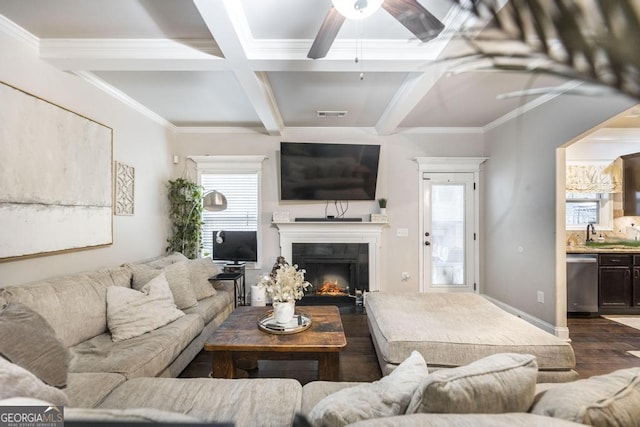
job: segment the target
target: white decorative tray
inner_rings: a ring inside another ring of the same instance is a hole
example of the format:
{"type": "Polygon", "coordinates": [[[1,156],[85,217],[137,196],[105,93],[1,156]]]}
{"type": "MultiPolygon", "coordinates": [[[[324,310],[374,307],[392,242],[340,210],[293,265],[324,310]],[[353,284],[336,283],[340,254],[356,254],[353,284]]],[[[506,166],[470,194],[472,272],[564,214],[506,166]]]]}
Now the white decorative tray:
{"type": "Polygon", "coordinates": [[[299,333],[309,328],[312,322],[310,315],[302,312],[296,312],[292,320],[285,324],[281,324],[275,321],[273,314],[273,311],[269,311],[262,317],[258,321],[258,328],[269,333],[282,335],[299,333]]]}

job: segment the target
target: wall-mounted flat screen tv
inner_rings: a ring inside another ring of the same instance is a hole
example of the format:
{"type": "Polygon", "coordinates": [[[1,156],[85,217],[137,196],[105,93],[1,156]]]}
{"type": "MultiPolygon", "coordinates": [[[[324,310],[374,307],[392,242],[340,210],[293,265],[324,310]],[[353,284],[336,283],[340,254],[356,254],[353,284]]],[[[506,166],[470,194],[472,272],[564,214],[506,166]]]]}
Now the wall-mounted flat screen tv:
{"type": "Polygon", "coordinates": [[[220,230],[218,231],[213,231],[213,241],[212,256],[213,260],[228,261],[237,264],[241,262],[257,262],[257,231],[228,231],[220,230]]]}
{"type": "Polygon", "coordinates": [[[380,145],[281,142],[280,171],[280,200],[375,200],[380,149],[380,145]]]}

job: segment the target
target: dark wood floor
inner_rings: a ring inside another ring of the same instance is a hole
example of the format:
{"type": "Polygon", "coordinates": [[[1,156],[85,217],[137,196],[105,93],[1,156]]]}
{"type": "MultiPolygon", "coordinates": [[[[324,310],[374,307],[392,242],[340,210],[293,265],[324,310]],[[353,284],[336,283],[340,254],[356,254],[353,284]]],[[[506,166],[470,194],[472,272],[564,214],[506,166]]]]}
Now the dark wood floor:
{"type": "Polygon", "coordinates": [[[635,350],[640,350],[640,331],[635,329],[603,318],[569,318],[568,323],[572,344],[576,357],[576,368],[581,378],[587,378],[594,375],[600,375],[620,369],[640,366],[640,358],[630,355],[626,351],[635,350]]]}
{"type": "MultiPolygon", "coordinates": [[[[572,343],[576,356],[577,364],[576,368],[581,378],[604,374],[619,369],[640,366],[640,359],[625,352],[632,350],[640,350],[640,331],[599,317],[597,318],[569,318],[568,323],[572,343]]],[[[379,379],[381,375],[366,321],[366,314],[361,310],[351,307],[344,307],[340,309],[348,346],[340,353],[340,373],[342,381],[373,381],[379,379]]],[[[276,377],[296,378],[303,384],[317,379],[317,362],[307,361],[259,361],[257,369],[246,370],[246,376],[258,378],[276,377]]],[[[211,371],[211,354],[203,350],[181,374],[180,377],[207,377],[211,371]]]]}

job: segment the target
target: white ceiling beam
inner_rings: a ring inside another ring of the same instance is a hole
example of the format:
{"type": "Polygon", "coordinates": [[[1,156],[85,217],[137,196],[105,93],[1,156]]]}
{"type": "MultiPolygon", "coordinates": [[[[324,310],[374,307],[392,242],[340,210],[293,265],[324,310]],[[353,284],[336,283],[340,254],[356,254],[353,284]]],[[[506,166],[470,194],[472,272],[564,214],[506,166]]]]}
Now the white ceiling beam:
{"type": "Polygon", "coordinates": [[[338,55],[314,61],[306,58],[307,47],[293,51],[262,52],[250,60],[245,57],[232,59],[224,58],[219,48],[210,40],[190,40],[181,42],[167,39],[41,39],[39,43],[39,52],[42,59],[63,70],[122,71],[230,71],[241,61],[243,69],[258,71],[345,72],[360,72],[364,65],[366,72],[396,72],[419,71],[430,61],[420,56],[408,56],[391,61],[387,59],[376,57],[367,53],[363,63],[355,63],[353,55],[338,55]]]}
{"type": "Polygon", "coordinates": [[[379,135],[388,135],[394,133],[400,124],[422,99],[435,85],[440,78],[447,72],[448,66],[443,63],[439,63],[431,66],[428,72],[424,72],[420,74],[414,73],[410,74],[396,93],[393,99],[388,103],[387,107],[381,116],[375,127],[379,135]]]}
{"type": "Polygon", "coordinates": [[[254,109],[269,135],[280,135],[285,126],[269,81],[265,73],[257,72],[250,68],[247,59],[244,40],[247,36],[248,28],[238,0],[228,1],[194,0],[194,4],[199,12],[225,58],[230,63],[234,65],[234,73],[254,109]]]}
{"type": "Polygon", "coordinates": [[[221,52],[212,40],[192,39],[186,40],[152,39],[41,39],[39,45],[40,58],[64,70],[182,70],[199,69],[205,66],[209,69],[228,69],[228,65],[221,56],[221,52]]]}

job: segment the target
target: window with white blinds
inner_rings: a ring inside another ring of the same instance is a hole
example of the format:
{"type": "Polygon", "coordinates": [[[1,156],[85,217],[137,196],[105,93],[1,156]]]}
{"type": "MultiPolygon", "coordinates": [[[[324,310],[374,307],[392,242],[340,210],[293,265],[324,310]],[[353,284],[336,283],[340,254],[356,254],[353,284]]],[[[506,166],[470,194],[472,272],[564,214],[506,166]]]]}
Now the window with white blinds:
{"type": "Polygon", "coordinates": [[[201,172],[200,181],[206,192],[216,190],[224,195],[227,200],[227,209],[219,212],[203,211],[202,217],[203,221],[202,233],[203,253],[210,254],[212,250],[213,238],[213,231],[223,230],[236,231],[258,231],[259,187],[259,176],[257,172],[248,172],[235,173],[227,172],[215,173],[201,172]]]}

